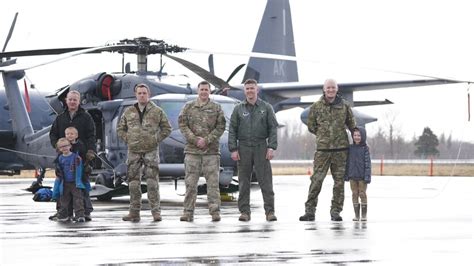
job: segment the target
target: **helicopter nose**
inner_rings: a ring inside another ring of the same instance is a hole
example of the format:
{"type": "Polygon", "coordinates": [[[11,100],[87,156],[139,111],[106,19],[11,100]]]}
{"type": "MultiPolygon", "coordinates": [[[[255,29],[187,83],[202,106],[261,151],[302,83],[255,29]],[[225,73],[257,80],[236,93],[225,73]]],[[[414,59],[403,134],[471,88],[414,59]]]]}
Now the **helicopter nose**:
{"type": "Polygon", "coordinates": [[[184,145],[186,144],[186,141],[183,135],[180,131],[179,129],[174,129],[169,136],[169,138],[184,145]]]}
{"type": "Polygon", "coordinates": [[[231,166],[235,165],[235,162],[232,160],[230,150],[229,152],[228,145],[228,131],[226,130],[221,137],[219,142],[221,157],[221,165],[224,166],[231,166]]]}

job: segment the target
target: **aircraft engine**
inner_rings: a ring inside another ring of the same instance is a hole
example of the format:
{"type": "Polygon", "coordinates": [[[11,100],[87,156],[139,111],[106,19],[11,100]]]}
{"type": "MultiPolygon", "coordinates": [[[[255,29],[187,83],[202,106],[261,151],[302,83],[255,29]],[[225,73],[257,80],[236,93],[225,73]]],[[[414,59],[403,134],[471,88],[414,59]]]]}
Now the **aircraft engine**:
{"type": "Polygon", "coordinates": [[[70,86],[70,89],[79,91],[83,97],[83,104],[89,102],[94,102],[114,99],[114,96],[118,95],[121,89],[121,84],[120,80],[115,79],[115,77],[109,74],[103,72],[88,77],[78,81],[74,83],[70,86]]]}

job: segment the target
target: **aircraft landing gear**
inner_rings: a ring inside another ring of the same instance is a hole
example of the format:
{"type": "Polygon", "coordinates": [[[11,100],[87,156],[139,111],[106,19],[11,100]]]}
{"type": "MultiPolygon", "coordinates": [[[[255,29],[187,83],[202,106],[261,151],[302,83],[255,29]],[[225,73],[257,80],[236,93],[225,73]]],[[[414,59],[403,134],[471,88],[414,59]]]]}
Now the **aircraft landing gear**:
{"type": "Polygon", "coordinates": [[[37,169],[37,174],[36,176],[37,180],[36,180],[38,184],[42,185],[42,182],[45,176],[46,170],[45,168],[41,167],[37,169]]]}
{"type": "Polygon", "coordinates": [[[95,184],[99,184],[109,188],[114,188],[114,179],[110,174],[106,173],[101,173],[97,175],[96,179],[95,184]]]}
{"type": "MultiPolygon", "coordinates": [[[[228,185],[230,186],[222,186],[221,184],[219,190],[220,188],[221,201],[234,201],[235,199],[234,195],[232,194],[238,191],[238,184],[232,184],[232,183],[228,185]]],[[[207,193],[207,184],[201,184],[203,185],[198,185],[198,195],[206,195],[207,193]]]]}

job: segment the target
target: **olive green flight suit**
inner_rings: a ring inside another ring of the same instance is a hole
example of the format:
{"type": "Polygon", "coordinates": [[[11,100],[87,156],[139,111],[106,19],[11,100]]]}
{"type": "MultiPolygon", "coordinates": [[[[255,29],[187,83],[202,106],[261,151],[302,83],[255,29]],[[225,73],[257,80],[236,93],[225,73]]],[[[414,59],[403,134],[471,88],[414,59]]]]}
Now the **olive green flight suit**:
{"type": "Polygon", "coordinates": [[[250,184],[253,170],[255,170],[256,177],[262,192],[264,203],[265,213],[274,212],[274,194],[272,180],[272,171],[270,161],[266,159],[267,149],[277,150],[277,129],[278,125],[274,111],[271,105],[258,98],[254,106],[245,100],[235,106],[231,118],[229,130],[229,149],[231,152],[238,151],[241,159],[238,163],[239,191],[238,205],[240,213],[246,213],[250,214],[250,184]]]}

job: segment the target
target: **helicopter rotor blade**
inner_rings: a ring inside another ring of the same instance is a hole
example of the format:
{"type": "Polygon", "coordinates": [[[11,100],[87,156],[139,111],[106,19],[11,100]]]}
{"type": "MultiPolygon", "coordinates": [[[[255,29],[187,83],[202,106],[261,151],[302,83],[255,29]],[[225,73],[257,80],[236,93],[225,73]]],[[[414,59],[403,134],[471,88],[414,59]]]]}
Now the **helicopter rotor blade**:
{"type": "Polygon", "coordinates": [[[2,52],[4,52],[5,51],[10,39],[11,39],[12,34],[15,26],[18,15],[18,13],[17,11],[14,17],[13,21],[8,34],[5,42],[4,45],[2,52]]]}
{"type": "Polygon", "coordinates": [[[228,84],[232,79],[246,64],[242,64],[238,66],[237,66],[230,75],[226,81],[228,84]]]}
{"type": "MultiPolygon", "coordinates": [[[[266,59],[281,60],[313,63],[329,65],[342,65],[341,63],[333,62],[327,62],[319,60],[309,58],[305,58],[294,56],[282,55],[265,53],[255,52],[246,53],[244,52],[236,52],[214,51],[209,51],[201,49],[188,48],[187,52],[202,54],[209,54],[209,53],[225,55],[238,56],[252,57],[266,59]]],[[[370,66],[363,66],[355,64],[349,64],[345,63],[344,66],[345,67],[355,68],[364,70],[406,75],[413,76],[421,78],[425,78],[438,79],[458,82],[469,83],[474,83],[472,80],[460,79],[455,77],[451,77],[410,72],[379,68],[370,66]]]]}
{"type": "Polygon", "coordinates": [[[205,80],[206,80],[216,87],[220,89],[225,88],[229,88],[231,87],[227,82],[216,76],[207,70],[206,70],[195,64],[181,58],[167,54],[162,54],[169,58],[174,60],[187,68],[205,80]]]}
{"type": "Polygon", "coordinates": [[[57,55],[78,51],[85,50],[89,50],[81,53],[90,53],[113,52],[118,52],[122,53],[132,49],[136,48],[136,44],[110,44],[108,45],[93,47],[81,47],[59,48],[41,49],[4,52],[0,53],[0,58],[11,57],[19,57],[34,56],[57,55]]]}
{"type": "Polygon", "coordinates": [[[214,63],[213,54],[210,54],[208,58],[208,62],[209,68],[210,73],[215,74],[214,67],[214,63]]]}
{"type": "MultiPolygon", "coordinates": [[[[0,67],[0,71],[17,71],[26,70],[45,65],[56,62],[61,61],[65,59],[83,54],[92,53],[98,53],[106,51],[114,51],[120,49],[126,49],[133,45],[125,44],[121,44],[117,45],[112,45],[93,47],[62,48],[54,49],[31,50],[27,51],[21,51],[17,53],[21,53],[25,52],[30,54],[27,55],[50,55],[59,54],[59,56],[51,59],[46,60],[42,62],[31,64],[16,64],[3,67],[0,67]],[[68,51],[70,52],[60,53],[57,51],[68,51]],[[45,50],[50,50],[51,53],[46,53],[45,50]]],[[[1,58],[6,53],[0,53],[1,58]]],[[[26,55],[19,55],[22,56],[28,56],[26,55]]]]}
{"type": "Polygon", "coordinates": [[[60,48],[44,49],[26,50],[20,51],[4,52],[0,53],[0,58],[11,57],[35,56],[52,55],[56,55],[66,53],[68,53],[81,50],[93,48],[94,47],[73,47],[71,48],[60,48]]]}

